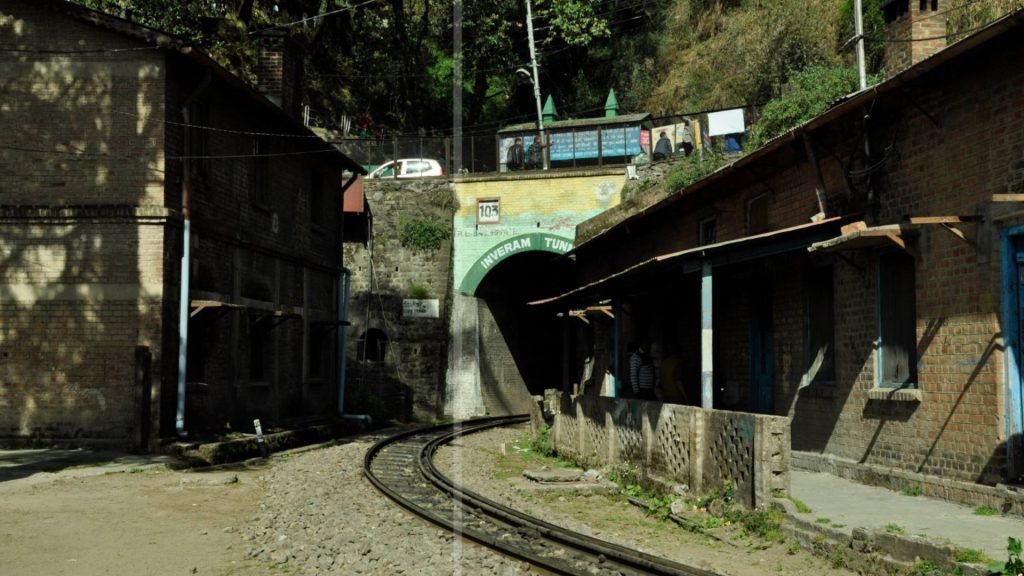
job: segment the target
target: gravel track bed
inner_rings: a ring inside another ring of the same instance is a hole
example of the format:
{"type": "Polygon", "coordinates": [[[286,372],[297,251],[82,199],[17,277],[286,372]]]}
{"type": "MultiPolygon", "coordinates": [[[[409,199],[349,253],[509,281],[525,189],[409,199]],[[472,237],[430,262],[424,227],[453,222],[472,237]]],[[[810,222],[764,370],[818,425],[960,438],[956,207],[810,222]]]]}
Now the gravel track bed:
{"type": "MultiPolygon", "coordinates": [[[[451,534],[405,511],[374,488],[362,475],[363,456],[376,438],[368,436],[340,445],[272,457],[269,468],[259,479],[264,495],[251,519],[239,530],[247,557],[276,574],[297,575],[453,575],[509,576],[544,573],[518,560],[507,558],[471,542],[463,542],[451,534]]],[[[456,482],[497,501],[572,530],[732,576],[853,574],[800,551],[790,555],[785,544],[774,544],[761,551],[747,543],[734,548],[652,518],[618,498],[599,495],[524,489],[525,480],[515,478],[522,472],[514,444],[524,445],[527,426],[486,431],[458,440],[454,447],[441,448],[435,460],[439,468],[456,482]],[[507,456],[500,453],[504,442],[507,456]]]]}
{"type": "Polygon", "coordinates": [[[276,566],[281,574],[323,575],[354,574],[391,575],[447,575],[451,574],[511,576],[537,573],[521,562],[501,556],[487,548],[458,540],[452,534],[410,514],[375,489],[362,475],[363,456],[374,440],[367,438],[332,447],[273,457],[273,468],[260,478],[266,494],[252,518],[241,531],[250,558],[276,566]]]}
{"type": "Polygon", "coordinates": [[[500,503],[549,522],[581,533],[677,561],[734,576],[756,576],[775,574],[817,576],[823,574],[853,575],[850,570],[834,567],[802,550],[791,553],[786,544],[773,544],[761,549],[761,545],[742,542],[737,528],[726,534],[727,538],[739,542],[739,546],[730,546],[687,531],[669,522],[656,520],[621,499],[593,493],[538,489],[523,478],[501,478],[502,474],[507,476],[509,457],[502,455],[502,443],[507,454],[514,454],[516,444],[524,446],[529,433],[528,424],[515,427],[496,429],[465,437],[440,450],[434,458],[438,469],[458,484],[500,503]]]}

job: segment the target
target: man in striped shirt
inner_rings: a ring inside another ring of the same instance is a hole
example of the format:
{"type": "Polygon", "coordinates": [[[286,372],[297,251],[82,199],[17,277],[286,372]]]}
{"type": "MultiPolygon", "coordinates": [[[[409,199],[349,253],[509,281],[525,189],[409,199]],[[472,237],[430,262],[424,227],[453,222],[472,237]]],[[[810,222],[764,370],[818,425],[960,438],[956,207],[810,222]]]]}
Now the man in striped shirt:
{"type": "Polygon", "coordinates": [[[655,389],[658,383],[658,375],[652,358],[649,353],[650,345],[647,339],[643,338],[635,347],[634,351],[630,358],[630,380],[635,398],[646,400],[656,400],[655,389]]]}

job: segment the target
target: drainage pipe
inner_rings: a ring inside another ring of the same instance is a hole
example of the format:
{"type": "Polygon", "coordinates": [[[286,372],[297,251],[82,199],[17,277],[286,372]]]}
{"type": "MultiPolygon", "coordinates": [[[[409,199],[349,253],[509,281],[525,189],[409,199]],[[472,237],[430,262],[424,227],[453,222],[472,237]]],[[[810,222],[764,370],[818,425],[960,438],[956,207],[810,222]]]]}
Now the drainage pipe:
{"type": "MultiPolygon", "coordinates": [[[[351,290],[351,271],[343,266],[338,277],[337,303],[338,325],[337,351],[338,361],[338,415],[343,419],[356,420],[365,422],[368,426],[372,424],[372,418],[365,414],[344,414],[347,365],[348,314],[351,290]]],[[[343,207],[339,212],[338,249],[343,263],[344,259],[344,212],[343,207]]],[[[353,174],[341,187],[341,199],[343,205],[345,192],[356,182],[359,174],[353,174]]]]}
{"type": "Polygon", "coordinates": [[[347,360],[348,313],[350,294],[351,273],[347,268],[343,268],[338,277],[338,335],[337,344],[338,366],[338,414],[344,417],[344,412],[347,360]]]}
{"type": "Polygon", "coordinates": [[[191,163],[192,143],[188,133],[191,120],[190,107],[193,102],[211,83],[211,74],[208,69],[205,75],[195,90],[186,99],[181,107],[185,134],[183,141],[182,185],[181,183],[183,227],[182,252],[180,271],[179,314],[179,338],[175,432],[177,436],[183,438],[187,437],[185,426],[187,359],[190,310],[191,227],[190,216],[191,174],[191,163]]]}

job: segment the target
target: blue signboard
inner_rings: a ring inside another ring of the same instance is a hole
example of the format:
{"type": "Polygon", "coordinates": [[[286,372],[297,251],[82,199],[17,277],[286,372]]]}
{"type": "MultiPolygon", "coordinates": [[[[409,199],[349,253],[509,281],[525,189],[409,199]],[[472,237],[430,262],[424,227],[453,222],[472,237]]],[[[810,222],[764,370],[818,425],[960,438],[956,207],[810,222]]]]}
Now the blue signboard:
{"type": "Polygon", "coordinates": [[[616,157],[637,155],[641,153],[640,142],[640,126],[634,126],[601,128],[599,148],[599,129],[573,132],[560,132],[551,134],[551,141],[550,160],[559,161],[604,157],[616,157]]]}

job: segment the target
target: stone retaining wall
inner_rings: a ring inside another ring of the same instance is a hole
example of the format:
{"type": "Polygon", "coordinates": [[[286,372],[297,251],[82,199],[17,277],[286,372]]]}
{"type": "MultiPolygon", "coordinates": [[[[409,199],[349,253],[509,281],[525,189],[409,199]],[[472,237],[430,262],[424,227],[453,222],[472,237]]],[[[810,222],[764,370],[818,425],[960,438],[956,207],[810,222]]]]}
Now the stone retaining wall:
{"type": "Polygon", "coordinates": [[[695,494],[704,494],[721,488],[726,480],[733,484],[736,500],[751,508],[768,503],[774,494],[789,493],[790,434],[788,418],[747,413],[700,409],[695,407],[644,401],[590,396],[563,396],[552,434],[555,450],[583,462],[604,465],[629,464],[641,467],[647,474],[664,477],[675,483],[686,484],[695,494]]]}

